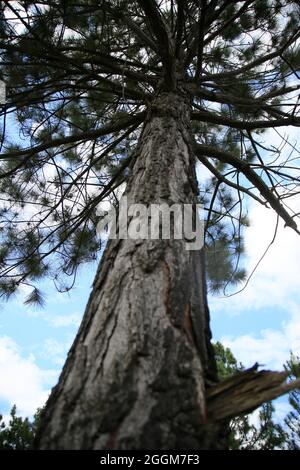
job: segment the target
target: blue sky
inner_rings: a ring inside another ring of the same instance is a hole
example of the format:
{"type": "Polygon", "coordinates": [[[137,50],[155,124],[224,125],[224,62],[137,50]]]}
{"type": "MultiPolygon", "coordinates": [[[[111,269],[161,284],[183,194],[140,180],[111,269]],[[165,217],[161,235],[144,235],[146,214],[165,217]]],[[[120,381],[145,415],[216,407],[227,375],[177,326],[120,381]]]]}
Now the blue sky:
{"type": "Polygon", "coordinates": [[[48,280],[41,288],[46,292],[47,304],[43,310],[24,306],[23,302],[24,291],[10,302],[1,304],[0,315],[0,413],[6,415],[12,404],[16,403],[20,415],[32,415],[37,407],[43,404],[51,388],[56,382],[70,346],[74,338],[82,317],[89,294],[96,267],[95,265],[91,264],[81,269],[81,274],[75,289],[69,294],[59,294],[52,283],[48,280]]]}

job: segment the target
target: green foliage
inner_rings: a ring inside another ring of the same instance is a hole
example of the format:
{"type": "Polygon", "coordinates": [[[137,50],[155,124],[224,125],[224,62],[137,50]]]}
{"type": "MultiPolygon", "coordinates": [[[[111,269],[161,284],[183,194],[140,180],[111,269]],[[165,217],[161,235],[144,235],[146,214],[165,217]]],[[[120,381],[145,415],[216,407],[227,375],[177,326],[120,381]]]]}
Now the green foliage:
{"type": "Polygon", "coordinates": [[[276,450],[284,447],[287,437],[282,425],[274,421],[274,413],[275,409],[271,402],[267,402],[259,409],[258,413],[257,424],[252,424],[248,416],[242,416],[234,419],[231,424],[231,448],[234,450],[276,450]]]}
{"type": "Polygon", "coordinates": [[[4,279],[0,280],[0,296],[6,300],[10,299],[16,292],[18,286],[15,280],[11,280],[4,279]]]}
{"type": "Polygon", "coordinates": [[[206,249],[207,271],[209,288],[213,293],[217,293],[223,290],[226,290],[228,284],[234,285],[244,280],[245,280],[246,274],[245,270],[237,265],[236,254],[242,253],[243,249],[239,239],[235,240],[228,240],[228,238],[221,237],[210,244],[208,244],[206,249]]]}
{"type": "Polygon", "coordinates": [[[27,305],[32,306],[36,306],[43,307],[45,303],[45,300],[43,295],[41,291],[35,287],[34,287],[30,294],[26,297],[24,304],[27,305]]]}
{"type": "MultiPolygon", "coordinates": [[[[230,421],[230,428],[229,445],[232,450],[271,450],[283,448],[292,448],[293,443],[298,439],[299,444],[299,425],[300,421],[299,408],[295,408],[294,404],[292,404],[291,399],[297,392],[291,392],[289,395],[290,402],[296,412],[289,413],[285,419],[285,422],[289,421],[292,424],[289,432],[283,425],[274,421],[274,414],[275,408],[271,402],[266,403],[259,409],[256,423],[251,422],[250,415],[239,416],[230,421]],[[297,430],[294,434],[292,431],[293,428],[297,430]]],[[[218,371],[220,380],[224,380],[243,370],[244,366],[238,362],[229,348],[225,348],[219,341],[214,346],[216,357],[218,371]]],[[[285,366],[291,371],[296,369],[298,374],[300,370],[300,362],[290,361],[285,366]]]]}
{"type": "Polygon", "coordinates": [[[96,259],[97,252],[99,248],[99,242],[96,236],[96,232],[88,227],[80,228],[75,231],[65,247],[66,255],[67,253],[68,260],[63,269],[66,274],[71,275],[75,272],[76,268],[83,262],[92,261],[96,259]]]}
{"type": "MultiPolygon", "coordinates": [[[[300,389],[295,389],[289,393],[289,402],[292,409],[285,418],[285,423],[287,430],[287,448],[290,450],[300,450],[300,389]]],[[[292,380],[300,378],[300,358],[296,356],[291,353],[290,359],[287,362],[285,366],[286,370],[289,372],[289,378],[292,380]]]]}
{"type": "Polygon", "coordinates": [[[254,10],[256,19],[266,19],[269,17],[270,13],[270,2],[267,0],[256,0],[254,4],[254,10]]]}
{"type": "Polygon", "coordinates": [[[243,370],[244,366],[238,362],[229,348],[225,348],[220,342],[216,342],[214,345],[215,356],[217,364],[218,375],[220,380],[224,380],[230,377],[236,373],[243,370]]]}
{"type": "Polygon", "coordinates": [[[2,416],[0,414],[0,450],[27,450],[32,448],[33,442],[40,423],[40,417],[42,409],[38,409],[34,416],[33,422],[30,422],[28,418],[17,417],[17,410],[15,405],[11,408],[10,417],[8,424],[5,423],[2,416]]]}

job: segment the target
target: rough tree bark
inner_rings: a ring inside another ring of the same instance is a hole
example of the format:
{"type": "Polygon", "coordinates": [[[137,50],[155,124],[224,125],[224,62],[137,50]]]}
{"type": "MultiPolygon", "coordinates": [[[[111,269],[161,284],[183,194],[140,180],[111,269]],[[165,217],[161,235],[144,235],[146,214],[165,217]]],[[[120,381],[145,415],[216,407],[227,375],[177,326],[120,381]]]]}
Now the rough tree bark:
{"type": "MultiPolygon", "coordinates": [[[[203,255],[200,251],[186,251],[185,240],[110,240],[102,259],[80,329],[69,354],[58,384],[53,390],[46,407],[37,444],[39,449],[209,449],[218,447],[217,436],[207,429],[205,387],[217,378],[210,338],[209,317],[206,296],[203,255]]],[[[188,96],[179,92],[161,92],[149,106],[148,115],[135,156],[126,192],[129,203],[194,203],[197,196],[197,186],[190,128],[190,105],[188,96]]]]}

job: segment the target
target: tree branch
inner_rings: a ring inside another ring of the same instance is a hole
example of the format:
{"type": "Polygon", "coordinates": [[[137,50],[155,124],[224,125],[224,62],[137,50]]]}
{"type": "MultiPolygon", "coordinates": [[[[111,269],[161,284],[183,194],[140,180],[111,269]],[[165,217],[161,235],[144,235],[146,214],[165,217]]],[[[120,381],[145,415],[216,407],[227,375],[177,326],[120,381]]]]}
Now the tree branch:
{"type": "Polygon", "coordinates": [[[263,64],[268,61],[280,56],[286,49],[300,37],[300,32],[298,31],[293,34],[285,44],[280,48],[271,53],[261,56],[245,65],[238,68],[233,68],[233,70],[226,72],[222,72],[215,74],[207,74],[206,78],[210,80],[217,80],[236,77],[241,74],[246,72],[263,64]]]}
{"type": "Polygon", "coordinates": [[[275,372],[266,370],[258,371],[258,364],[255,364],[253,367],[235,375],[208,390],[207,395],[208,416],[209,420],[216,421],[227,419],[231,419],[242,414],[251,412],[263,403],[274,399],[296,388],[300,388],[300,379],[287,383],[288,372],[275,372]]]}
{"type": "Polygon", "coordinates": [[[184,9],[184,0],[177,0],[177,12],[176,25],[175,30],[176,28],[175,54],[178,59],[179,55],[181,49],[183,32],[184,30],[184,16],[185,18],[184,9]]]}
{"type": "Polygon", "coordinates": [[[255,1],[253,0],[247,0],[241,8],[236,12],[234,16],[233,16],[228,20],[217,30],[209,36],[204,40],[204,46],[208,44],[214,39],[218,36],[229,26],[246,11],[249,5],[255,1]]]}
{"type": "Polygon", "coordinates": [[[16,166],[16,167],[9,171],[0,175],[0,179],[13,175],[18,170],[32,157],[40,152],[45,151],[51,148],[72,143],[78,143],[87,141],[119,131],[125,128],[142,122],[145,116],[145,112],[141,112],[134,116],[112,123],[101,128],[92,131],[75,134],[68,137],[60,138],[45,142],[32,148],[23,149],[12,153],[2,154],[0,155],[0,159],[4,160],[9,158],[24,157],[16,166]]]}
{"type": "Polygon", "coordinates": [[[172,60],[171,45],[166,26],[162,18],[158,8],[155,0],[137,0],[137,2],[145,13],[146,19],[147,22],[151,31],[158,41],[159,47],[161,54],[161,58],[166,68],[166,73],[169,78],[171,78],[172,66],[172,60]]]}
{"type": "Polygon", "coordinates": [[[207,6],[207,2],[206,0],[202,0],[201,5],[202,5],[199,23],[198,40],[197,65],[196,63],[196,66],[195,77],[194,77],[196,81],[197,82],[202,72],[202,68],[204,43],[205,25],[205,21],[207,6]]]}
{"type": "Polygon", "coordinates": [[[238,129],[247,130],[272,128],[275,127],[291,126],[300,127],[300,118],[292,116],[290,118],[286,118],[267,121],[268,120],[246,121],[242,121],[236,120],[218,115],[207,111],[202,111],[198,112],[194,111],[191,114],[191,119],[202,122],[208,122],[213,124],[222,125],[238,129]]]}
{"type": "Polygon", "coordinates": [[[219,181],[233,188],[246,194],[257,201],[258,202],[263,205],[266,206],[266,202],[265,202],[254,194],[251,191],[244,187],[229,180],[224,176],[210,163],[208,159],[203,156],[201,158],[201,163],[203,163],[218,180],[219,181]]]}
{"type": "Polygon", "coordinates": [[[285,221],[285,225],[294,229],[299,234],[298,228],[296,223],[283,206],[278,198],[276,197],[263,180],[251,167],[246,161],[240,159],[231,153],[220,150],[210,146],[205,145],[195,144],[195,151],[200,161],[202,156],[206,156],[214,158],[231,165],[244,174],[245,177],[259,190],[261,194],[280,217],[285,221]]]}
{"type": "Polygon", "coordinates": [[[158,49],[156,44],[133,20],[125,15],[121,12],[115,9],[110,8],[107,4],[105,7],[109,12],[117,21],[119,20],[127,25],[135,34],[140,40],[141,38],[142,43],[147,45],[154,51],[158,53],[158,49]]]}

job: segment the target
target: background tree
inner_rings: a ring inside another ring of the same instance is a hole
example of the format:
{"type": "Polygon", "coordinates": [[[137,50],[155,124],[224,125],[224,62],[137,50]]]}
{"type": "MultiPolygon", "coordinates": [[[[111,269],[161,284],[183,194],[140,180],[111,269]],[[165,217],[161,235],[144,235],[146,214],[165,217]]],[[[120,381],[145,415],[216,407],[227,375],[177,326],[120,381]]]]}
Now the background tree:
{"type": "MultiPolygon", "coordinates": [[[[291,409],[282,420],[281,422],[276,421],[274,417],[275,408],[272,402],[264,403],[258,411],[257,422],[251,422],[250,415],[241,415],[231,420],[230,425],[230,448],[234,450],[265,450],[280,449],[299,450],[300,446],[300,414],[299,391],[299,387],[289,392],[288,399],[291,409]]],[[[220,379],[224,380],[237,374],[245,369],[242,363],[238,363],[232,352],[229,348],[225,348],[220,342],[214,344],[216,356],[217,366],[220,379]]],[[[288,372],[289,380],[294,380],[300,377],[300,358],[291,353],[290,358],[284,365],[285,370],[288,372]]]]}
{"type": "MultiPolygon", "coordinates": [[[[300,388],[294,390],[289,393],[289,402],[292,408],[292,409],[287,415],[284,420],[287,429],[287,433],[286,446],[289,450],[300,450],[300,388]]],[[[300,377],[300,358],[292,353],[289,360],[286,364],[285,367],[289,374],[289,378],[293,380],[300,377]]]]}
{"type": "Polygon", "coordinates": [[[11,409],[10,415],[10,419],[8,423],[5,423],[2,416],[0,414],[0,450],[27,450],[32,448],[33,444],[40,421],[40,417],[42,409],[38,409],[35,414],[32,422],[27,418],[23,419],[22,417],[17,417],[17,409],[15,405],[11,409]]]}
{"type": "MultiPolygon", "coordinates": [[[[271,401],[262,405],[258,412],[257,422],[254,423],[249,415],[243,415],[233,418],[230,423],[230,427],[229,446],[231,450],[272,450],[282,448],[286,448],[289,440],[288,434],[283,427],[283,423],[279,423],[274,420],[274,416],[275,408],[271,401]]],[[[232,352],[229,348],[225,348],[219,341],[214,345],[219,376],[221,381],[230,377],[245,369],[242,363],[238,363],[232,352]]],[[[293,390],[289,395],[290,399],[295,392],[293,390]]]]}
{"type": "MultiPolygon", "coordinates": [[[[285,138],[278,147],[264,141],[263,130],[299,125],[298,80],[299,58],[299,3],[287,0],[207,1],[104,0],[31,2],[27,1],[11,2],[3,0],[1,4],[1,74],[7,88],[7,103],[2,106],[1,179],[2,208],[1,255],[1,289],[3,297],[10,297],[23,283],[33,288],[25,303],[44,303],[36,281],[47,275],[53,279],[59,290],[68,290],[74,285],[78,265],[95,258],[102,248],[96,233],[98,205],[109,200],[117,206],[124,187],[129,201],[141,203],[204,203],[206,215],[207,264],[211,289],[218,290],[244,278],[244,271],[237,266],[242,253],[241,226],[248,224],[242,206],[246,197],[275,210],[288,226],[296,230],[295,214],[286,202],[299,191],[297,148],[285,138]],[[200,162],[198,176],[209,170],[211,177],[208,184],[198,187],[196,175],[196,156],[200,162]],[[291,150],[287,155],[280,153],[284,145],[291,150]]],[[[59,381],[48,402],[42,422],[39,446],[51,448],[211,448],[224,445],[216,413],[207,421],[205,392],[217,381],[206,298],[204,253],[186,250],[183,240],[114,240],[109,242],[101,261],[85,316],[59,381]]]]}

